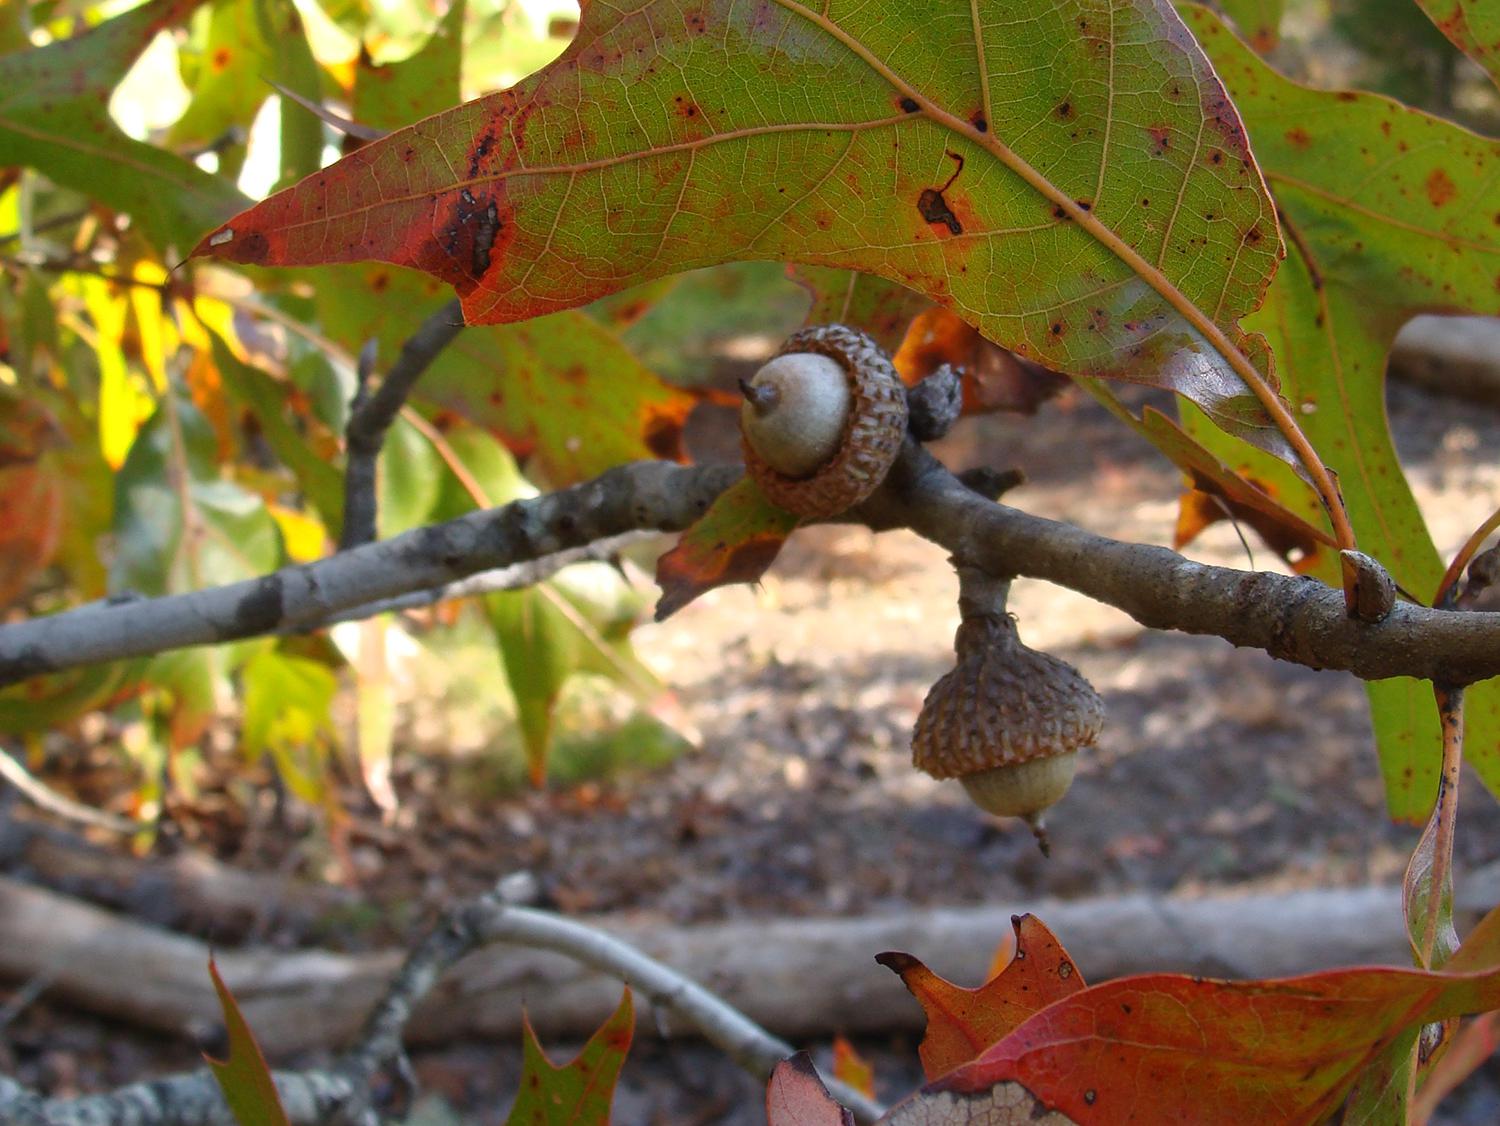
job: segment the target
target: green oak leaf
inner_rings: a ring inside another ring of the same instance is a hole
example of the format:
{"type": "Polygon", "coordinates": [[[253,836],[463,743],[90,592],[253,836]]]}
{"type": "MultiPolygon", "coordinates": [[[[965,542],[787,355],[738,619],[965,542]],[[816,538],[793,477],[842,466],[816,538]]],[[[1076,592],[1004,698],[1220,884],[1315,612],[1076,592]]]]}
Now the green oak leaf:
{"type": "Polygon", "coordinates": [[[609,1121],[613,1091],[632,1039],[635,1021],[631,991],[626,987],[616,1012],[598,1029],[573,1061],[559,1068],[548,1059],[527,1021],[523,1034],[523,1071],[517,1098],[506,1121],[508,1126],[581,1126],[609,1121]]]}
{"type": "Polygon", "coordinates": [[[187,247],[202,230],[244,206],[247,201],[229,182],[208,174],[178,155],[130,138],[113,123],[106,108],[110,92],[157,33],[185,18],[201,0],[155,0],[75,37],[40,48],[16,51],[0,56],[0,166],[33,167],[58,184],[70,187],[132,216],[156,247],[187,247]]]}
{"type": "MultiPolygon", "coordinates": [[[[1296,84],[1271,70],[1204,8],[1188,8],[1185,17],[1219,70],[1253,132],[1261,165],[1279,206],[1290,251],[1259,312],[1245,322],[1268,337],[1277,356],[1283,393],[1298,410],[1303,428],[1326,464],[1339,473],[1349,513],[1363,549],[1381,561],[1403,588],[1422,600],[1431,599],[1444,568],[1399,464],[1385,413],[1384,371],[1387,352],[1401,324],[1419,311],[1464,309],[1489,314],[1500,312],[1500,231],[1493,188],[1500,171],[1500,144],[1377,95],[1316,91],[1296,84]]],[[[1425,819],[1437,790],[1439,734],[1428,685],[1401,678],[1368,684],[1390,814],[1416,823],[1425,819]]],[[[1292,472],[1186,413],[1188,429],[1228,464],[1274,483],[1283,502],[1317,525],[1321,522],[1317,501],[1292,472]]],[[[1474,687],[1467,695],[1468,759],[1491,790],[1500,793],[1500,686],[1494,682],[1474,687]]],[[[1319,575],[1337,584],[1338,560],[1330,558],[1319,575]]]]}

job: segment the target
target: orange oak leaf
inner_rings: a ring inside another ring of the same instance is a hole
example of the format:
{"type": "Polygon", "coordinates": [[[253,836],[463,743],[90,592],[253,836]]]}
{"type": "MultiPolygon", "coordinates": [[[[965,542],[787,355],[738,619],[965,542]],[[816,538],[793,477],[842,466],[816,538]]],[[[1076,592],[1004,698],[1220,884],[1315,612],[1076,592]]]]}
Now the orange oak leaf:
{"type": "Polygon", "coordinates": [[[1085,988],[1084,980],[1055,936],[1033,915],[1012,916],[1014,952],[1007,965],[976,990],[959,987],[938,976],[912,955],[887,951],[875,959],[898,974],[926,1012],[928,1024],[919,1052],[927,1078],[934,1079],[970,1062],[1042,1008],[1085,988]]]}
{"type": "Polygon", "coordinates": [[[701,518],[684,533],[677,544],[658,559],[656,579],[663,592],[655,612],[656,620],[664,620],[704,592],[720,585],[755,582],[771,566],[787,537],[799,523],[801,518],[770,503],[751,479],[745,478],[721,495],[701,518]]]}
{"type": "Polygon", "coordinates": [[[1500,1007],[1500,969],[1464,975],[1389,968],[1353,968],[1288,979],[1234,982],[1158,974],[1118,979],[1071,995],[1038,1012],[977,1058],[925,1089],[958,1100],[983,1099],[996,1084],[1018,1081],[1043,1103],[1085,1126],[1131,1122],[1194,1122],[1207,1126],[1265,1122],[1309,1126],[1336,1109],[1361,1071],[1416,1025],[1500,1007]]]}
{"type": "Polygon", "coordinates": [[[978,331],[951,311],[939,307],[928,309],[914,319],[892,360],[907,385],[913,385],[948,363],[961,372],[963,392],[963,414],[1003,411],[1031,414],[1066,385],[1066,379],[985,339],[978,331]]]}

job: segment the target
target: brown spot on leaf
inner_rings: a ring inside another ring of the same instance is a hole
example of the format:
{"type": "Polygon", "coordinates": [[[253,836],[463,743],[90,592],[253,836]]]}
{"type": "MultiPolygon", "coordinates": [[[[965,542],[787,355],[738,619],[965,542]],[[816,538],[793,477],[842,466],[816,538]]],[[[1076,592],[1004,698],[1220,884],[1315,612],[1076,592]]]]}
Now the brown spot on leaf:
{"type": "Polygon", "coordinates": [[[902,97],[898,103],[899,107],[903,112],[910,113],[917,113],[920,109],[919,105],[912,97],[902,97]]]}
{"type": "Polygon", "coordinates": [[[1292,147],[1299,149],[1306,149],[1312,140],[1306,130],[1299,126],[1285,132],[1285,138],[1292,147]]]}
{"type": "Polygon", "coordinates": [[[221,46],[213,52],[211,59],[211,66],[214,71],[222,71],[228,67],[232,59],[232,53],[227,47],[221,46]]]}
{"type": "Polygon", "coordinates": [[[1171,148],[1171,129],[1169,125],[1162,124],[1148,127],[1148,132],[1151,138],[1153,151],[1157,155],[1163,155],[1171,148]]]}
{"type": "Polygon", "coordinates": [[[1427,178],[1424,185],[1429,200],[1434,207],[1442,207],[1453,199],[1457,193],[1457,187],[1451,179],[1443,169],[1435,169],[1427,178]]]}

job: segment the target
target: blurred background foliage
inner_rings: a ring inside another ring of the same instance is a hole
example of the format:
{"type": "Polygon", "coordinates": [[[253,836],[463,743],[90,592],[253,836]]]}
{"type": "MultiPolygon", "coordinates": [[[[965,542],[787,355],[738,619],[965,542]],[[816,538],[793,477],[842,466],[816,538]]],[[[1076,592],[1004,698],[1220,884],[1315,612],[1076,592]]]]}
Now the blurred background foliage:
{"type": "MultiPolygon", "coordinates": [[[[360,351],[375,341],[377,374],[450,295],[428,279],[376,264],[240,274],[215,264],[178,265],[195,238],[247,202],[335,160],[369,136],[514,82],[560,53],[576,26],[577,6],[557,0],[158,0],[154,3],[8,0],[0,9],[0,80],[10,94],[0,124],[0,617],[18,619],[98,599],[174,593],[245,578],[332,551],[342,515],[342,442],[360,351]],[[357,122],[349,132],[306,107],[357,122]]],[[[166,809],[188,808],[209,786],[244,804],[264,785],[321,811],[334,829],[350,796],[393,810],[393,753],[461,756],[464,784],[480,794],[664,764],[690,744],[664,690],[629,641],[650,593],[628,556],[620,562],[578,565],[544,584],[341,625],[314,635],[272,638],[63,673],[0,692],[0,744],[49,781],[141,821],[143,846],[166,809]],[[84,753],[108,781],[88,792],[69,765],[84,753]]],[[[690,417],[727,368],[757,357],[803,320],[808,297],[779,264],[753,262],[652,283],[575,312],[466,332],[432,367],[390,434],[380,465],[381,536],[576,481],[629,458],[682,455],[690,417]]],[[[1287,72],[1324,86],[1361,83],[1474,124],[1496,123],[1494,91],[1408,0],[1225,0],[1224,9],[1287,72]]]]}

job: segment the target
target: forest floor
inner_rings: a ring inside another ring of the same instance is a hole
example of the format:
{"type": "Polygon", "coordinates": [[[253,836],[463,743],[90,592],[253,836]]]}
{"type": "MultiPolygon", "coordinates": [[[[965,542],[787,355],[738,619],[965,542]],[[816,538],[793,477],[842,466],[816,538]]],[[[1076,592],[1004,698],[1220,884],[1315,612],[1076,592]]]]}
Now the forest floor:
{"type": "MultiPolygon", "coordinates": [[[[505,873],[531,872],[545,902],[569,913],[612,913],[673,923],[789,915],[858,915],[926,905],[1008,904],[1139,890],[1190,895],[1217,888],[1272,890],[1399,881],[1417,829],[1388,822],[1361,687],[1350,677],[1291,666],[1217,640],[1148,632],[1120,613],[1044,583],[1017,582],[1012,602],[1025,641],[1074,663],[1100,691],[1109,712],[1104,734],[1050,820],[1052,857],[1043,858],[1024,825],[995,821],[972,808],[956,785],[935,783],[909,766],[909,732],[928,687],[951,666],[956,583],[941,551],[909,535],[830,527],[799,533],[760,587],[715,590],[667,622],[638,630],[636,647],[669,685],[698,746],[663,769],[576,787],[496,797],[451,798],[468,765],[462,710],[418,709],[405,734],[412,744],[453,751],[398,759],[395,783],[407,804],[394,827],[357,812],[344,862],[383,923],[340,939],[349,946],[402,940],[441,903],[488,888],[505,873]]],[[[1180,477],[1170,465],[1085,398],[1068,395],[1033,418],[971,420],[939,450],[953,467],[982,463],[1023,469],[1028,479],[1006,502],[1120,539],[1170,543],[1180,477]]],[[[1500,500],[1500,413],[1395,385],[1390,405],[1400,451],[1440,549],[1449,554],[1500,500]]],[[[42,1002],[1,1030],[0,1069],[58,1092],[115,1083],[150,1068],[191,1066],[192,1047],[144,1037],[42,1002]]],[[[757,1090],[708,1049],[639,1043],[621,1087],[615,1120],[624,1124],[760,1122],[757,1090]]],[[[502,1122],[519,1055],[512,1045],[462,1045],[417,1057],[418,1076],[436,1094],[427,1120],[502,1122]]],[[[204,840],[224,861],[261,870],[317,875],[334,865],[285,826],[255,812],[204,840]]],[[[1468,779],[1458,844],[1463,869],[1500,858],[1500,806],[1468,779]]],[[[876,1058],[883,1097],[917,1082],[913,1043],[860,1044],[876,1058]]],[[[1187,551],[1201,560],[1245,567],[1245,550],[1228,523],[1219,523],[1187,551]]],[[[1500,1120],[1493,1084],[1455,1108],[1452,1123],[1500,1120]]],[[[1270,552],[1253,544],[1257,567],[1277,565],[1270,552]]]]}

